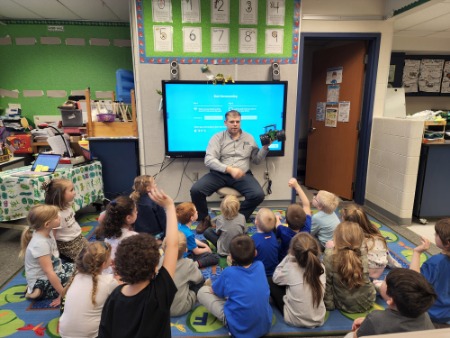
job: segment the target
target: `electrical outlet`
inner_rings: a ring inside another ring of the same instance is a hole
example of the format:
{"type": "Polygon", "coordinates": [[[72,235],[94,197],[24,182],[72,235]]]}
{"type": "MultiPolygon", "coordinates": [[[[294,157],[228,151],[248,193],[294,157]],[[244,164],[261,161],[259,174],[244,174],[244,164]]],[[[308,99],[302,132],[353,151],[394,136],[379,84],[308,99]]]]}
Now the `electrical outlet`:
{"type": "Polygon", "coordinates": [[[269,180],[270,179],[269,174],[269,173],[270,172],[266,171],[265,170],[264,175],[265,180],[269,180]]]}
{"type": "Polygon", "coordinates": [[[199,173],[197,172],[193,172],[193,179],[194,183],[196,181],[198,181],[199,177],[199,173]]]}

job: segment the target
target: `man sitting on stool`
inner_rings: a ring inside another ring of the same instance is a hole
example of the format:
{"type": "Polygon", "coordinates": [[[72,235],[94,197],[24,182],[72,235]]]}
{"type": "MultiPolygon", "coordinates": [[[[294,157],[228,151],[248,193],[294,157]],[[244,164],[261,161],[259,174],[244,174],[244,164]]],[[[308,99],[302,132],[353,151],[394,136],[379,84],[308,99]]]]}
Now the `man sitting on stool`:
{"type": "Polygon", "coordinates": [[[241,203],[240,212],[248,220],[250,216],[258,205],[264,200],[265,195],[259,183],[253,176],[250,170],[250,161],[255,164],[261,163],[265,158],[268,153],[270,144],[266,145],[259,149],[252,135],[243,131],[240,126],[241,122],[241,114],[235,110],[231,110],[225,114],[225,119],[224,123],[227,129],[212,136],[206,149],[205,164],[211,171],[204,176],[193,185],[190,191],[192,201],[195,205],[198,212],[198,220],[200,221],[197,227],[197,233],[203,233],[211,224],[207,204],[206,197],[211,195],[220,188],[227,186],[235,189],[245,197],[245,201],[241,203]]]}

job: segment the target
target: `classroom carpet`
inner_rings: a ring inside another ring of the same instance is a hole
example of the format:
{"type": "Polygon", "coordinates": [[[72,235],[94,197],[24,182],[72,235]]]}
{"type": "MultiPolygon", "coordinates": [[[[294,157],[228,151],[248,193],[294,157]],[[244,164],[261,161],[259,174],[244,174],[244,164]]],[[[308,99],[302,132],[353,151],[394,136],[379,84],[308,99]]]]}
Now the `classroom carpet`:
{"type": "MultiPolygon", "coordinates": [[[[0,290],[0,337],[59,337],[58,330],[59,308],[49,308],[50,300],[32,301],[25,299],[26,281],[23,268],[8,282],[0,290]]],[[[274,337],[328,336],[343,335],[351,330],[352,322],[356,318],[367,314],[349,314],[336,310],[327,312],[324,325],[313,329],[293,327],[286,324],[283,319],[282,314],[273,306],[272,328],[267,336],[274,337]]],[[[172,337],[229,337],[228,330],[212,315],[202,305],[198,305],[185,316],[171,318],[172,337]]],[[[378,227],[388,243],[389,250],[394,258],[404,267],[408,267],[411,260],[413,244],[379,221],[371,217],[371,221],[378,227]]],[[[98,214],[85,214],[78,220],[82,229],[84,236],[90,240],[95,240],[94,230],[97,225],[98,214]]],[[[203,269],[204,278],[217,277],[226,266],[226,262],[223,259],[217,267],[203,269]]],[[[387,304],[378,296],[373,309],[384,309],[387,304]]],[[[284,223],[285,208],[273,208],[272,210],[280,213],[284,223]]],[[[253,223],[248,223],[248,231],[250,235],[257,231],[253,223]]],[[[214,209],[210,212],[212,217],[218,216],[219,211],[214,209]]],[[[423,254],[420,261],[426,261],[427,255],[423,254]]],[[[201,235],[196,235],[200,240],[205,238],[201,235]]],[[[191,228],[195,229],[195,225],[191,228]]]]}

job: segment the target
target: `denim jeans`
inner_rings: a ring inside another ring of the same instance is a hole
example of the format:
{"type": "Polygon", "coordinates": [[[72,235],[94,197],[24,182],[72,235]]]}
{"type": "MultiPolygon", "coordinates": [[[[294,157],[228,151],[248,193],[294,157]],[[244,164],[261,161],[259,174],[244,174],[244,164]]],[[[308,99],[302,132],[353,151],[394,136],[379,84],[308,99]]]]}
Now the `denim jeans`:
{"type": "Polygon", "coordinates": [[[220,188],[227,186],[235,189],[241,193],[246,199],[241,203],[240,212],[248,220],[250,216],[256,208],[264,199],[265,195],[259,183],[249,170],[241,179],[236,180],[229,174],[212,170],[207,174],[205,175],[193,185],[190,191],[192,201],[195,205],[198,212],[198,218],[201,222],[208,214],[208,208],[206,198],[214,193],[220,188]]]}

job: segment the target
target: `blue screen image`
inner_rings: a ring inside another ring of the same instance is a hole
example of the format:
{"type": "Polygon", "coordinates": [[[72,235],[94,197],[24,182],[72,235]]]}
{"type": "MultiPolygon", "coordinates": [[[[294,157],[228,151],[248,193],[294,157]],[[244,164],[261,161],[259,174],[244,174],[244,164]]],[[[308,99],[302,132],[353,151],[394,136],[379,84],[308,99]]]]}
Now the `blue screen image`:
{"type": "MultiPolygon", "coordinates": [[[[285,129],[287,82],[282,81],[272,82],[241,82],[222,84],[215,84],[198,81],[163,81],[162,85],[165,132],[166,155],[176,157],[203,157],[209,141],[212,135],[226,129],[224,124],[225,113],[231,110],[238,110],[241,114],[241,129],[253,135],[257,144],[261,147],[259,136],[270,129],[275,130],[285,129]]],[[[276,141],[271,144],[269,154],[273,156],[284,156],[284,142],[276,141]]]]}

